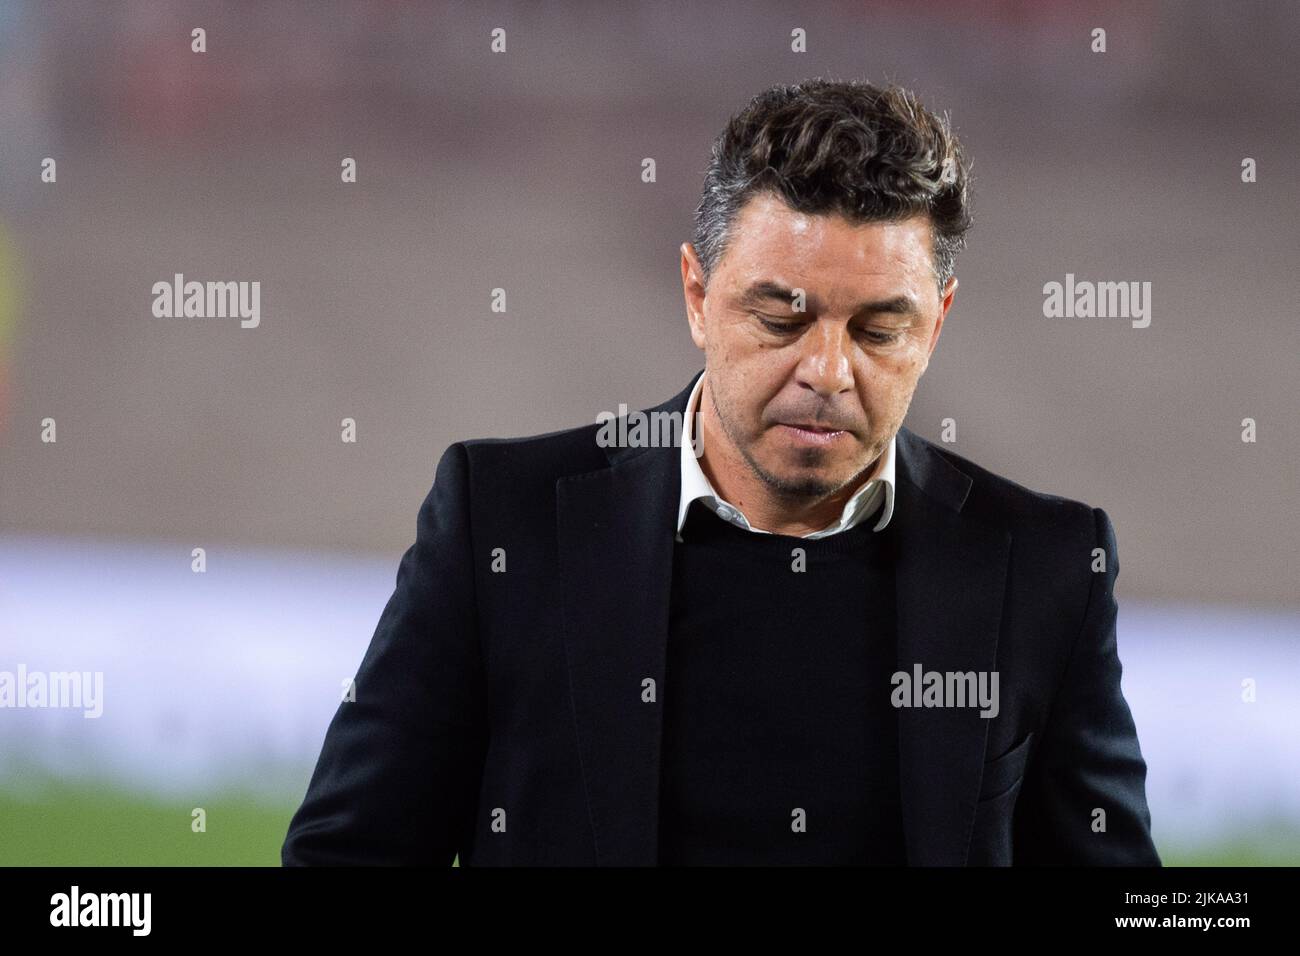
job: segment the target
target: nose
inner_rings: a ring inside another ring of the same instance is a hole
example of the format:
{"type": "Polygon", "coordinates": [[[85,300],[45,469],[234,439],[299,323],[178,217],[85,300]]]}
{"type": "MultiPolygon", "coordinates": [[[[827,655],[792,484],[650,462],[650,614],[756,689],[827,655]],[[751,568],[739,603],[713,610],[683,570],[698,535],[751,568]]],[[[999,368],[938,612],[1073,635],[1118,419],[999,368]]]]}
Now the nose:
{"type": "Polygon", "coordinates": [[[822,398],[829,399],[842,392],[852,389],[854,383],[849,353],[853,343],[846,323],[818,319],[802,340],[803,351],[795,373],[800,386],[813,390],[822,398]]]}

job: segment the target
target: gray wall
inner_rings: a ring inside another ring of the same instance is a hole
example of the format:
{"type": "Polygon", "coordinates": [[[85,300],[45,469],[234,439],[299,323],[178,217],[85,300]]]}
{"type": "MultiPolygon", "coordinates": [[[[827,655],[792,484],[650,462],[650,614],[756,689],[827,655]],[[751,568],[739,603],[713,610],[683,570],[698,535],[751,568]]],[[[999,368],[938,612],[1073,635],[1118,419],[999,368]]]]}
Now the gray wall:
{"type": "Polygon", "coordinates": [[[160,539],[209,548],[260,545],[400,554],[442,449],[457,439],[530,434],[591,422],[600,410],[653,405],[680,389],[702,363],[687,334],[678,268],[711,139],[728,116],[767,84],[819,75],[899,81],[951,116],[974,158],[976,225],[958,267],[960,291],[906,424],[934,440],[945,416],[958,420],[957,452],[1030,487],[1104,506],[1118,529],[1121,597],[1297,607],[1297,368],[1297,66],[1291,47],[1300,11],[1292,4],[929,4],[919,13],[902,4],[646,3],[616,14],[604,4],[50,4],[7,4],[0,15],[0,304],[0,359],[6,376],[0,432],[0,531],[160,539]],[[150,287],[173,275],[262,282],[262,324],[153,318],[150,287]],[[1042,285],[1070,273],[1093,280],[1152,282],[1153,322],[1043,318],[1042,285]],[[341,157],[357,157],[359,183],[339,182],[341,157]],[[489,30],[507,28],[507,54],[489,53],[489,30]],[[58,159],[58,183],[39,183],[42,157],[58,159]],[[358,420],[359,443],[339,442],[341,418],[358,420]],[[189,52],[191,27],[208,30],[208,53],[189,52]],[[507,289],[508,315],[489,311],[490,289],[507,289]],[[1090,53],[1090,29],[1107,29],[1108,53],[1090,53]],[[44,416],[58,420],[58,444],[39,441],[44,416]],[[1242,184],[1239,163],[1256,158],[1260,181],[1242,184]],[[1258,420],[1258,443],[1240,441],[1242,418],[1258,420]],[[656,158],[658,182],[640,182],[640,160],[656,158]],[[789,51],[794,27],[807,30],[809,53],[789,51]]]}

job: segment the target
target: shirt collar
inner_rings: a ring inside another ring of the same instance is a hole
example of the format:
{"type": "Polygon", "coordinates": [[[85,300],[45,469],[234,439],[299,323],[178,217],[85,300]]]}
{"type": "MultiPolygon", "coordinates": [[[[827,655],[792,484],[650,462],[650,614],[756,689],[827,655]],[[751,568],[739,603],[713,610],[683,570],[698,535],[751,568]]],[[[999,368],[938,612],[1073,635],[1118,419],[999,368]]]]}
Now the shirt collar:
{"type": "MultiPolygon", "coordinates": [[[[681,533],[691,504],[698,499],[721,517],[740,527],[759,533],[771,533],[751,526],[741,511],[719,496],[705,475],[694,452],[694,434],[695,416],[706,372],[698,378],[687,401],[682,430],[680,461],[681,480],[677,524],[677,540],[681,541],[681,533]]],[[[895,454],[896,436],[893,436],[883,455],[884,460],[878,475],[867,482],[847,501],[838,520],[826,528],[802,537],[819,538],[851,528],[876,510],[874,504],[883,488],[884,501],[880,518],[873,529],[882,531],[892,518],[895,495],[895,454]]]]}

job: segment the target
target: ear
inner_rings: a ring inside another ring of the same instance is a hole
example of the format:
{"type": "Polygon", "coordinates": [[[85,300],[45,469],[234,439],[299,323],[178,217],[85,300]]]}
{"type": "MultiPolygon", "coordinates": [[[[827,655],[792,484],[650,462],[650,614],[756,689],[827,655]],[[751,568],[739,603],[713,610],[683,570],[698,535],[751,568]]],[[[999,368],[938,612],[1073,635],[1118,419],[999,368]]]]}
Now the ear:
{"type": "Polygon", "coordinates": [[[933,352],[936,346],[947,314],[954,300],[958,284],[957,276],[952,276],[944,286],[939,314],[928,345],[927,359],[933,352]]]}
{"type": "Polygon", "coordinates": [[[681,270],[686,311],[692,339],[698,348],[702,350],[706,348],[704,305],[706,290],[703,278],[703,271],[691,242],[684,242],[681,246],[681,270]]]}

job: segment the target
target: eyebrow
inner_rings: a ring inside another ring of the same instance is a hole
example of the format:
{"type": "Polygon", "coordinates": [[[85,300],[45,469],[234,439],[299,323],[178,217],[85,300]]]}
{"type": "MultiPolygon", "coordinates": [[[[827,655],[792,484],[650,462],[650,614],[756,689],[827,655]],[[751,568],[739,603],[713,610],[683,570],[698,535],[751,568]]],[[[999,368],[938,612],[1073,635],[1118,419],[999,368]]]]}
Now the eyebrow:
{"type": "MultiPolygon", "coordinates": [[[[889,314],[910,315],[918,312],[915,302],[908,296],[900,294],[886,299],[864,301],[856,305],[852,311],[852,315],[867,314],[889,314]]],[[[760,281],[753,284],[741,295],[740,302],[743,306],[752,306],[768,300],[780,300],[787,304],[794,300],[794,292],[777,283],[769,281],[760,281]]],[[[818,304],[814,296],[805,296],[814,307],[818,304]]]]}

